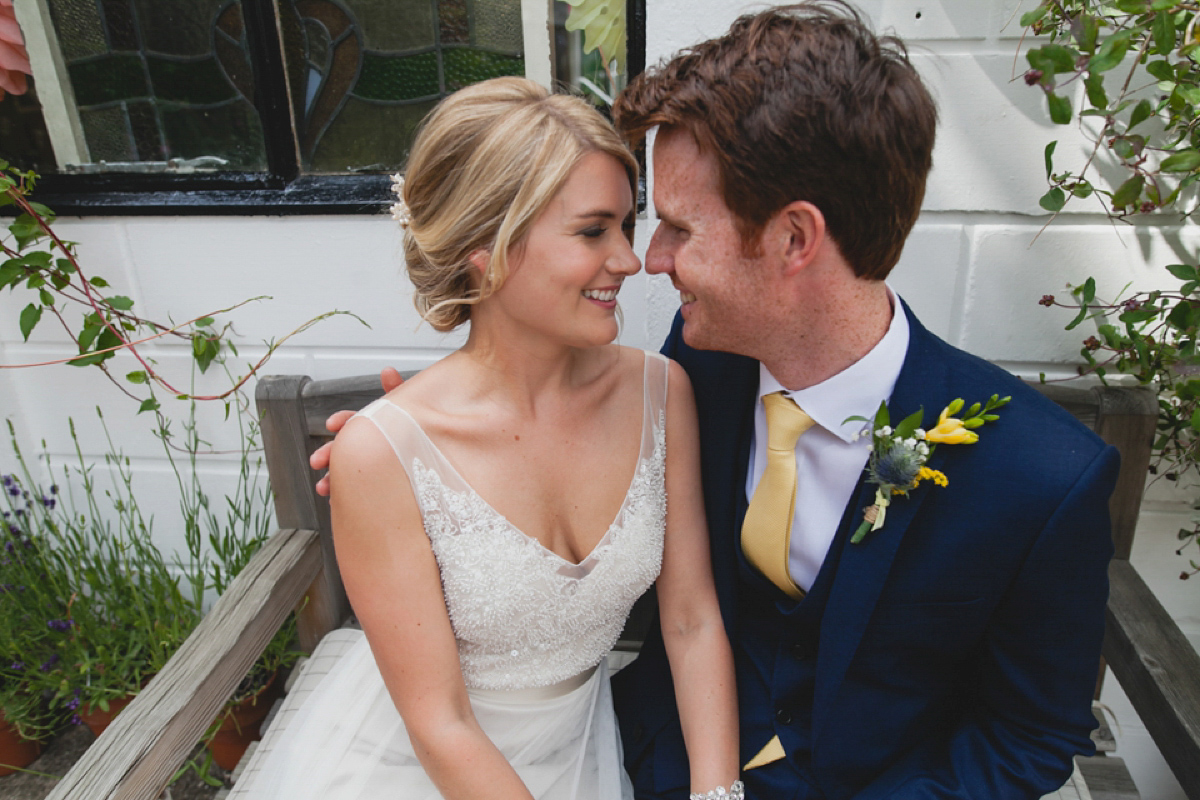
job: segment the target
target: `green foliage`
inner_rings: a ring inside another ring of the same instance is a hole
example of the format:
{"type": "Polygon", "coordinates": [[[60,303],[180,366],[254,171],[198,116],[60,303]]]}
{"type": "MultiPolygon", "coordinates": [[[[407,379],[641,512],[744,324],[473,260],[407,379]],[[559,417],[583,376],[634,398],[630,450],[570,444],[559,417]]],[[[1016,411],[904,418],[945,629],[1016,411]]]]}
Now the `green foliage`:
{"type": "MultiPolygon", "coordinates": [[[[178,485],[187,554],[167,558],[153,542],[153,521],[142,514],[129,464],[110,438],[103,471],[110,476],[109,486],[102,486],[76,444],[76,465],[61,472],[62,480],[45,491],[38,489],[9,422],[10,443],[18,468],[15,474],[1,476],[7,510],[4,514],[6,555],[0,557],[0,707],[27,738],[46,738],[66,721],[79,722],[79,710],[100,707],[137,692],[161,669],[202,618],[207,598],[221,593],[268,539],[273,527],[269,490],[258,450],[259,432],[240,403],[234,419],[244,445],[235,487],[214,510],[200,478],[198,453],[205,447],[196,430],[194,401],[180,443],[173,443],[169,426],[158,429],[178,485]],[[179,450],[187,453],[186,464],[176,460],[179,450]]],[[[240,694],[251,693],[280,669],[295,663],[295,621],[289,617],[239,687],[240,694]]]]}
{"type": "MultiPolygon", "coordinates": [[[[1041,43],[1027,51],[1026,83],[1045,92],[1049,117],[1056,123],[1069,124],[1073,113],[1060,94],[1074,81],[1083,81],[1087,105],[1077,116],[1093,119],[1093,127],[1081,128],[1093,141],[1092,153],[1080,171],[1053,171],[1054,141],[1045,148],[1044,159],[1049,188],[1038,203],[1049,212],[1058,213],[1074,198],[1097,197],[1111,217],[1122,220],[1141,214],[1175,212],[1189,223],[1198,208],[1187,190],[1200,176],[1200,130],[1195,124],[1200,106],[1200,6],[1169,0],[1047,0],[1020,19],[1041,43]],[[1121,176],[1110,187],[1092,182],[1097,155],[1106,152],[1121,176]]],[[[1081,351],[1086,371],[1102,379],[1114,371],[1157,389],[1160,409],[1152,470],[1170,481],[1195,475],[1200,459],[1200,291],[1200,273],[1194,263],[1165,267],[1181,283],[1177,291],[1141,292],[1107,302],[1097,299],[1094,278],[1072,289],[1074,303],[1060,304],[1049,294],[1041,303],[1078,309],[1067,330],[1093,319],[1097,333],[1086,338],[1081,351]]],[[[1200,546],[1200,517],[1192,528],[1179,532],[1183,547],[1200,546]]],[[[1198,561],[1191,559],[1181,578],[1200,572],[1198,561]]]]}
{"type": "Polygon", "coordinates": [[[213,315],[230,311],[261,298],[257,297],[180,324],[166,323],[140,316],[134,309],[136,301],[125,295],[104,293],[111,286],[102,276],[85,277],[77,259],[76,244],[59,238],[52,226],[56,218],[51,209],[28,199],[38,180],[34,173],[16,170],[0,159],[0,205],[16,205],[23,211],[7,227],[7,239],[0,233],[0,290],[32,293],[33,301],[27,304],[19,316],[19,328],[25,342],[45,320],[54,320],[76,345],[79,355],[59,362],[78,367],[99,367],[113,384],[140,404],[141,410],[156,410],[152,390],[156,386],[185,399],[224,399],[235,393],[259,370],[288,338],[331,316],[347,314],[337,310],[316,316],[279,340],[267,343],[267,352],[241,376],[230,376],[230,388],[217,395],[199,396],[177,390],[155,368],[152,360],[142,356],[137,345],[155,339],[185,343],[202,373],[228,352],[237,355],[230,337],[231,323],[217,324],[213,315]],[[120,351],[126,351],[138,361],[141,369],[128,373],[124,382],[110,372],[108,362],[120,351]],[[69,308],[80,314],[74,323],[69,308]]]}

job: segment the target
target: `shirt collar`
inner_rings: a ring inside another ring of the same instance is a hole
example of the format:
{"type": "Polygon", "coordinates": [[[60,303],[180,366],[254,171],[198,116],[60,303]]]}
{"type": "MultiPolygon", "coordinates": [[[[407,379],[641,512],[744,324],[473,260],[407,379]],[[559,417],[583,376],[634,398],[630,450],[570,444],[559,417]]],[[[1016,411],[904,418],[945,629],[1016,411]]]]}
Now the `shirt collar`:
{"type": "Polygon", "coordinates": [[[787,390],[760,362],[759,399],[769,393],[784,391],[821,427],[848,443],[866,424],[860,421],[844,423],[848,417],[859,416],[872,421],[881,403],[890,398],[902,367],[908,347],[910,332],[907,317],[896,294],[888,287],[893,313],[888,329],[882,339],[863,357],[842,371],[811,387],[794,391],[787,390]]]}

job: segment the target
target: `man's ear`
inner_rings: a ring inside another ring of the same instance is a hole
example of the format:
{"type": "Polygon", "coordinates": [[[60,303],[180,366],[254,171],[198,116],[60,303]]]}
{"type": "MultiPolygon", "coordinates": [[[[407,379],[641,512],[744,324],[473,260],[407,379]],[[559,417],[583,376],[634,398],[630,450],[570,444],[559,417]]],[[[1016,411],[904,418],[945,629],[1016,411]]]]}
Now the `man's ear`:
{"type": "Polygon", "coordinates": [[[783,260],[786,272],[791,273],[805,268],[818,254],[826,240],[826,229],[824,217],[819,208],[807,201],[794,201],[779,211],[769,224],[775,228],[773,239],[777,244],[778,254],[783,260]]]}

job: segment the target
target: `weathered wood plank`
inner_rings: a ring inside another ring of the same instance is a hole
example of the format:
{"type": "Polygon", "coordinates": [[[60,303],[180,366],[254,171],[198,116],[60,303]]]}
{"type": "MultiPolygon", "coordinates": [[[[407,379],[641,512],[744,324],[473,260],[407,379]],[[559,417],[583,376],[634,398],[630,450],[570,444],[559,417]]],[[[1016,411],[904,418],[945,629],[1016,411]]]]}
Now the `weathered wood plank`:
{"type": "Polygon", "coordinates": [[[1106,660],[1190,800],[1200,799],[1200,657],[1128,561],[1113,560],[1109,569],[1110,585],[1104,653],[1106,660]]]}
{"type": "Polygon", "coordinates": [[[308,603],[296,613],[301,647],[310,653],[325,634],[339,626],[350,611],[338,568],[331,534],[328,501],[316,494],[314,486],[317,476],[308,466],[308,457],[318,445],[306,432],[303,392],[311,382],[306,376],[266,376],[257,384],[256,395],[271,486],[274,494],[277,521],[280,527],[319,530],[323,565],[306,594],[308,603]]]}
{"type": "Polygon", "coordinates": [[[47,800],[155,800],[297,602],[320,567],[320,550],[315,530],[279,530],[250,561],[164,668],[113,722],[55,788],[47,800]]]}
{"type": "Polygon", "coordinates": [[[1141,796],[1133,782],[1127,767],[1122,759],[1114,756],[1097,755],[1092,757],[1077,757],[1076,761],[1083,776],[1092,800],[1140,800],[1141,796]]]}
{"type": "MultiPolygon", "coordinates": [[[[324,425],[329,416],[338,411],[347,410],[357,411],[384,394],[378,375],[365,375],[352,377],[309,382],[303,389],[307,434],[318,439],[332,438],[324,425]]],[[[401,371],[402,377],[406,380],[417,374],[417,370],[401,371]]]]}
{"type": "Polygon", "coordinates": [[[1114,545],[1114,559],[1129,560],[1151,457],[1151,447],[1155,434],[1158,415],[1158,402],[1154,393],[1144,388],[1097,387],[1096,391],[1100,401],[1095,431],[1105,442],[1118,448],[1122,456],[1118,479],[1109,503],[1114,545]]]}

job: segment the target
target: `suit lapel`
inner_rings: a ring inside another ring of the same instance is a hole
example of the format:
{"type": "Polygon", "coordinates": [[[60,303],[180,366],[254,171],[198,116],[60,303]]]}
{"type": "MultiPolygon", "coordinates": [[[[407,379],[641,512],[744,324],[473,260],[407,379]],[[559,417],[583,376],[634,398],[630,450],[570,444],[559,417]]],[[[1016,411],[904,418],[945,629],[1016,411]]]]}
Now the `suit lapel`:
{"type": "MultiPolygon", "coordinates": [[[[822,619],[813,713],[814,731],[826,719],[870,619],[902,541],[931,487],[931,482],[925,482],[908,495],[895,497],[888,509],[885,523],[880,530],[871,532],[858,544],[845,543],[822,619]]],[[[936,351],[943,345],[922,326],[904,305],[910,327],[910,340],[904,363],[888,405],[894,419],[899,419],[923,407],[925,425],[931,424],[949,400],[945,361],[936,351]]],[[[839,536],[850,536],[863,519],[862,508],[874,502],[876,487],[866,481],[865,472],[842,519],[839,536]]],[[[935,469],[946,454],[939,448],[928,464],[935,469]]]]}

